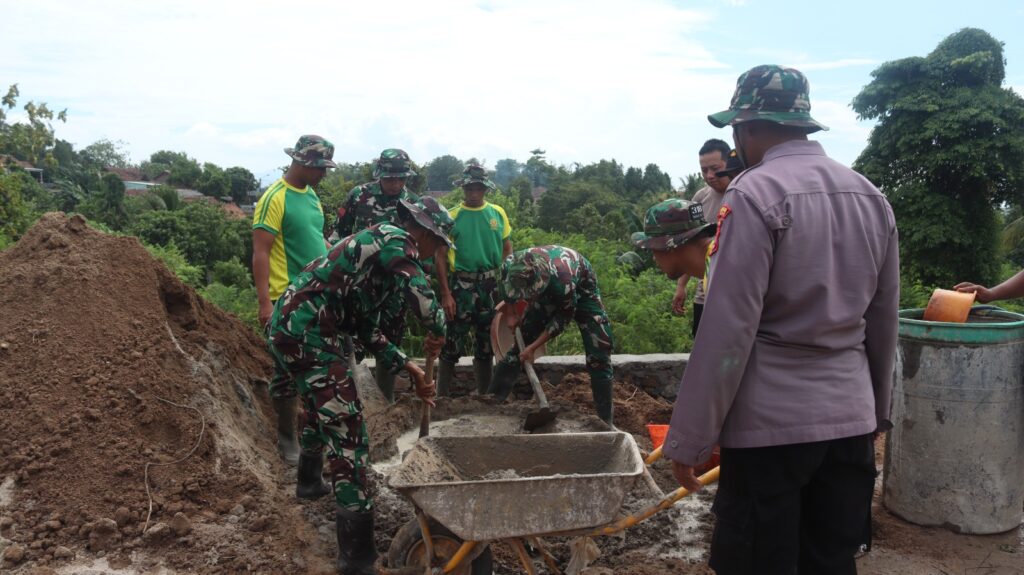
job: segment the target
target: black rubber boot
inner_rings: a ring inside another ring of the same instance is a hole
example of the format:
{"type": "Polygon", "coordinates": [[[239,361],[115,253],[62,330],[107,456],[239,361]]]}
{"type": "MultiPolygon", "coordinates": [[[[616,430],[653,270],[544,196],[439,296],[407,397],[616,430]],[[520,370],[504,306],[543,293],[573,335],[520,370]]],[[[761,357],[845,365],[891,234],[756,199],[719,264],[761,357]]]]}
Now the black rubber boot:
{"type": "Polygon", "coordinates": [[[487,392],[494,395],[499,401],[503,401],[507,399],[511,392],[520,370],[519,364],[515,363],[509,363],[502,361],[495,366],[492,379],[487,392]]]}
{"type": "Polygon", "coordinates": [[[454,378],[456,365],[454,362],[446,361],[439,361],[437,377],[437,395],[440,397],[446,397],[450,395],[451,388],[451,384],[454,378]]]}
{"type": "Polygon", "coordinates": [[[342,575],[375,575],[374,564],[377,558],[373,535],[374,521],[372,512],[355,512],[339,507],[336,511],[336,532],[339,551],[337,565],[338,573],[342,575]]]}
{"type": "Polygon", "coordinates": [[[477,385],[477,390],[479,394],[483,394],[487,392],[490,386],[492,378],[492,373],[494,368],[493,363],[493,359],[474,359],[473,363],[474,369],[474,374],[477,385]]]}
{"type": "Polygon", "coordinates": [[[599,418],[610,426],[614,428],[613,419],[612,380],[604,376],[591,376],[591,385],[595,409],[599,418]]]}
{"type": "Polygon", "coordinates": [[[277,416],[277,425],[278,447],[279,453],[286,464],[293,466],[297,464],[299,459],[299,449],[296,430],[296,398],[291,397],[287,398],[274,398],[272,403],[277,416]]]}
{"type": "Polygon", "coordinates": [[[375,379],[378,387],[389,403],[394,403],[395,374],[390,373],[385,369],[378,366],[375,369],[375,379]]]}
{"type": "Polygon", "coordinates": [[[303,499],[317,499],[331,492],[331,487],[323,481],[322,475],[323,467],[323,456],[319,453],[308,453],[302,452],[299,457],[296,490],[296,497],[303,499]]]}

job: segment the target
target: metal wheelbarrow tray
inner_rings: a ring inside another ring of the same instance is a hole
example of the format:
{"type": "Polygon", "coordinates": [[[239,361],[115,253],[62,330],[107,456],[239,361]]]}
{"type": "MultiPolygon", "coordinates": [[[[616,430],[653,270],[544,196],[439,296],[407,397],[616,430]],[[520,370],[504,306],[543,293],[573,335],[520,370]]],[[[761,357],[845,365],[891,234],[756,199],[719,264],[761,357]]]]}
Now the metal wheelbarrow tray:
{"type": "Polygon", "coordinates": [[[598,526],[614,521],[628,491],[645,468],[632,436],[620,432],[498,436],[426,437],[420,439],[390,479],[389,485],[413,501],[417,507],[465,541],[483,541],[544,534],[598,526]]]}

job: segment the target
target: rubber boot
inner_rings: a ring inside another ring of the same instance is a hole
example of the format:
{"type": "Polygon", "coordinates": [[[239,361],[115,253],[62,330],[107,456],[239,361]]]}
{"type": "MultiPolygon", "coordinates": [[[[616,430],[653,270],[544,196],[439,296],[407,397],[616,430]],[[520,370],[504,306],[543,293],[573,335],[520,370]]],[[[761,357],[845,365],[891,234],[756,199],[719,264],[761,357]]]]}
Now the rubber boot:
{"type": "Polygon", "coordinates": [[[373,536],[374,521],[372,512],[355,512],[339,507],[336,511],[336,532],[339,551],[337,565],[338,572],[342,575],[375,575],[374,565],[377,557],[373,536]]]}
{"type": "Polygon", "coordinates": [[[492,378],[492,372],[494,368],[493,363],[493,359],[474,359],[473,363],[475,380],[477,384],[477,390],[479,394],[483,394],[487,392],[490,386],[492,378]]]}
{"type": "Polygon", "coordinates": [[[519,364],[515,363],[509,363],[502,361],[495,366],[492,379],[487,392],[494,395],[500,402],[506,400],[512,391],[515,382],[519,374],[519,364]]]}
{"type": "Polygon", "coordinates": [[[285,398],[274,398],[272,403],[277,416],[277,432],[279,453],[286,464],[293,466],[299,462],[299,449],[296,430],[296,398],[292,397],[285,398]]]}
{"type": "Polygon", "coordinates": [[[591,375],[591,385],[595,409],[597,413],[598,417],[614,429],[613,420],[612,381],[612,379],[604,376],[595,376],[591,375]]]}
{"type": "Polygon", "coordinates": [[[302,452],[299,458],[296,491],[296,497],[303,499],[317,499],[331,492],[331,487],[323,481],[322,475],[323,467],[323,457],[321,453],[310,453],[302,452]]]}
{"type": "Polygon", "coordinates": [[[441,360],[439,363],[437,377],[437,395],[440,397],[449,397],[451,385],[454,378],[456,365],[455,362],[441,360]]]}
{"type": "Polygon", "coordinates": [[[395,375],[380,367],[376,367],[375,370],[375,379],[378,387],[381,391],[383,395],[387,400],[389,404],[394,403],[394,399],[395,375]]]}

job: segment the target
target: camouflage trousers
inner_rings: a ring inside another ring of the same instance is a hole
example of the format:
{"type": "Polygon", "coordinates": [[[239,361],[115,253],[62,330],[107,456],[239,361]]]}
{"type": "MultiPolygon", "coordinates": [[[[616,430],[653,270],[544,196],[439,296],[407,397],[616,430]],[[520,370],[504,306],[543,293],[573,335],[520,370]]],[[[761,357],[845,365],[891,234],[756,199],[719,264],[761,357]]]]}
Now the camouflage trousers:
{"type": "Polygon", "coordinates": [[[490,333],[490,327],[495,313],[494,309],[498,295],[497,276],[477,279],[465,279],[452,275],[451,293],[456,305],[456,314],[454,319],[448,323],[446,341],[440,355],[441,361],[458,362],[465,350],[465,341],[471,329],[474,331],[473,359],[490,361],[493,356],[490,333]]]}
{"type": "MultiPolygon", "coordinates": [[[[585,299],[578,302],[574,318],[580,331],[585,352],[587,370],[593,384],[597,382],[606,382],[610,386],[613,374],[611,363],[611,356],[613,348],[613,339],[609,319],[602,303],[598,300],[585,299]]],[[[538,337],[544,330],[549,320],[547,313],[542,308],[534,306],[528,309],[520,327],[524,340],[527,345],[538,337]]],[[[499,362],[519,368],[519,351],[516,346],[499,362]]]]}
{"type": "Polygon", "coordinates": [[[363,513],[373,507],[369,497],[366,470],[368,464],[369,440],[356,387],[345,357],[334,352],[304,349],[301,359],[283,354],[272,346],[275,364],[289,373],[294,380],[304,408],[304,424],[299,440],[302,451],[319,453],[327,448],[327,462],[337,506],[363,513]]]}

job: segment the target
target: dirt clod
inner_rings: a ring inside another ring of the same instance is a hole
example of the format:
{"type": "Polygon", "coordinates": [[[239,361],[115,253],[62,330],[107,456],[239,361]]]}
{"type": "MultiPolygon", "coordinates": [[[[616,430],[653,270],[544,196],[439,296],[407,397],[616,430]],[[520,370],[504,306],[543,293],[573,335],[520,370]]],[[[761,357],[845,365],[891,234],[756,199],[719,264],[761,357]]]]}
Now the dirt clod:
{"type": "Polygon", "coordinates": [[[15,544],[6,548],[3,555],[3,560],[12,564],[16,564],[20,563],[24,560],[26,553],[25,547],[15,544]]]}
{"type": "Polygon", "coordinates": [[[192,530],[192,525],[190,520],[184,513],[178,512],[173,517],[170,523],[170,526],[176,536],[181,537],[188,535],[192,530]]]}

